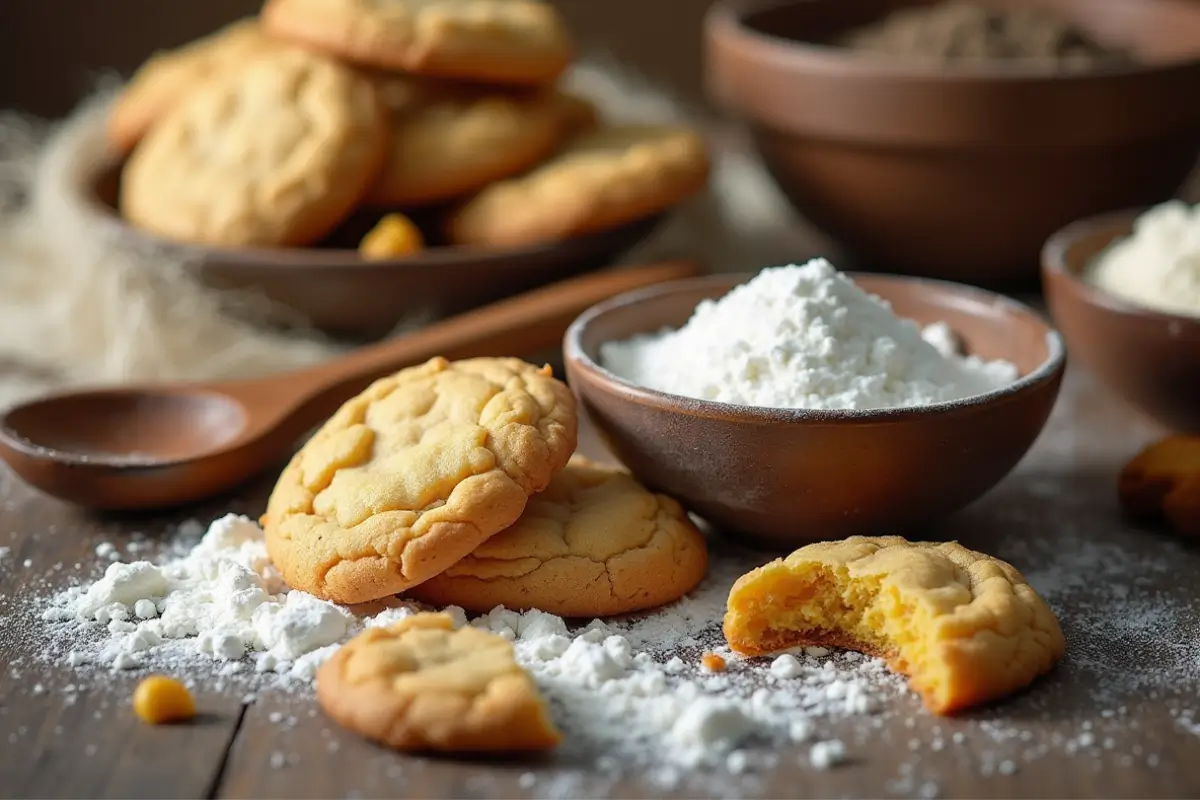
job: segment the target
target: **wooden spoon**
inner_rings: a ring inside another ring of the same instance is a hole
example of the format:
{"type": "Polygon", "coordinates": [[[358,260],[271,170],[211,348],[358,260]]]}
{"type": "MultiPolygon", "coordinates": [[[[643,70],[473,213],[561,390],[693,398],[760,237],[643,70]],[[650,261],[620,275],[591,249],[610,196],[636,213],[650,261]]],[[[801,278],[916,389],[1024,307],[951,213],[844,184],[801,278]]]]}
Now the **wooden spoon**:
{"type": "Polygon", "coordinates": [[[111,510],[163,508],[201,499],[233,487],[283,458],[300,438],[375,379],[438,355],[451,359],[531,353],[558,345],[572,320],[590,306],[613,295],[665,281],[695,276],[698,267],[692,262],[669,262],[647,266],[611,269],[570,279],[435,323],[413,334],[376,344],[307,369],[254,380],[166,385],[129,386],[58,394],[12,408],[0,418],[0,455],[23,480],[49,494],[88,508],[111,510]]]}

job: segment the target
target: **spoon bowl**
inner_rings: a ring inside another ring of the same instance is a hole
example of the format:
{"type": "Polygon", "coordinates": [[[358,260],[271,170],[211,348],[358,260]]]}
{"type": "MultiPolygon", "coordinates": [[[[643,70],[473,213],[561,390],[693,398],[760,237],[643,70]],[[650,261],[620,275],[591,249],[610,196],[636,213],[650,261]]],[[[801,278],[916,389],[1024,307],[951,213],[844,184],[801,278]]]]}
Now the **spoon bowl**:
{"type": "Polygon", "coordinates": [[[693,262],[670,262],[646,266],[612,269],[573,278],[433,324],[415,333],[368,347],[308,369],[256,380],[203,384],[122,387],[61,394],[25,403],[0,416],[0,457],[25,481],[50,495],[90,508],[108,510],[164,508],[208,497],[236,486],[286,455],[298,439],[333,413],[339,405],[378,378],[438,355],[451,359],[529,353],[555,346],[572,320],[595,302],[632,289],[695,275],[698,270],[693,262]]]}

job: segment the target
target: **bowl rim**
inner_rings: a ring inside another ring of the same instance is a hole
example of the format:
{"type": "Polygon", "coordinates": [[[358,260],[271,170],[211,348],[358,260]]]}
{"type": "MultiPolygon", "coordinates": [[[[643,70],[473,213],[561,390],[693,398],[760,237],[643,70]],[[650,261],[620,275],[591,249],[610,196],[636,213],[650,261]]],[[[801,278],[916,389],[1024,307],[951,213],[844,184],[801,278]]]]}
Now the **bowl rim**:
{"type": "Polygon", "coordinates": [[[1083,302],[1113,314],[1128,318],[1172,325],[1194,326],[1200,334],[1200,315],[1194,316],[1156,309],[1126,299],[1095,286],[1083,278],[1082,273],[1088,269],[1091,262],[1073,267],[1068,261],[1067,254],[1079,240],[1096,233],[1101,229],[1118,226],[1126,230],[1110,243],[1105,249],[1133,234],[1134,226],[1139,217],[1157,206],[1140,206],[1102,213],[1071,222],[1051,235],[1043,246],[1041,254],[1041,269],[1043,280],[1043,289],[1046,295],[1053,280],[1063,283],[1083,302]]]}
{"type": "Polygon", "coordinates": [[[177,241],[140,229],[124,220],[118,211],[97,196],[98,183],[106,171],[120,166],[120,159],[98,166],[78,182],[80,209],[114,237],[124,237],[135,247],[153,248],[180,253],[187,261],[206,263],[209,268],[236,268],[240,272],[255,270],[269,271],[322,272],[332,270],[362,272],[425,268],[452,269],[467,264],[478,266],[507,263],[519,260],[539,260],[568,248],[589,251],[596,248],[595,242],[640,229],[638,241],[644,240],[670,215],[680,207],[678,203],[654,214],[644,216],[619,225],[558,240],[508,248],[497,248],[472,245],[441,245],[423,250],[414,256],[383,259],[364,259],[353,248],[283,247],[224,247],[195,242],[177,241]]]}
{"type": "Polygon", "coordinates": [[[952,413],[970,411],[1009,401],[1061,377],[1066,367],[1066,347],[1062,336],[1055,326],[1030,306],[998,293],[956,282],[929,278],[847,270],[844,274],[851,279],[866,277],[901,284],[942,288],[968,300],[1023,313],[1038,321],[1044,327],[1048,356],[1038,367],[1007,385],[981,394],[959,399],[916,406],[865,410],[772,408],[720,402],[671,394],[635,384],[607,369],[589,355],[582,346],[583,334],[596,319],[617,309],[637,305],[656,298],[699,288],[729,284],[730,289],[753,278],[758,272],[722,273],[667,282],[621,294],[592,306],[573,321],[564,336],[564,360],[588,373],[589,377],[634,401],[663,411],[713,419],[727,419],[760,424],[846,423],[870,425],[910,421],[952,413]]]}
{"type": "Polygon", "coordinates": [[[1050,71],[1018,61],[957,65],[950,70],[935,63],[898,60],[871,54],[854,53],[843,47],[820,42],[790,39],[750,28],[745,20],[753,14],[813,0],[715,0],[704,15],[704,29],[708,39],[719,39],[745,56],[781,69],[804,67],[849,77],[881,79],[898,82],[933,81],[951,83],[999,83],[1018,84],[1027,82],[1075,84],[1123,77],[1157,75],[1200,66],[1200,47],[1193,56],[1152,63],[1135,62],[1074,72],[1050,71]]]}

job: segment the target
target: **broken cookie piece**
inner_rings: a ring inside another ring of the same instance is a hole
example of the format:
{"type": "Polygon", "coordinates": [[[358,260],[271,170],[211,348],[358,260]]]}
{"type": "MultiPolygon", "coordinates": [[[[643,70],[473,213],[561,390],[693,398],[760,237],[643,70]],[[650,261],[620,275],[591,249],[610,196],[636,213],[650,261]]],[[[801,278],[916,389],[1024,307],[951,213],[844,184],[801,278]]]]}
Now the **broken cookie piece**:
{"type": "Polygon", "coordinates": [[[456,629],[449,614],[421,613],[387,627],[370,628],[343,646],[322,666],[317,676],[317,695],[324,712],[345,727],[393,748],[408,751],[473,752],[491,753],[546,750],[555,747],[562,738],[530,676],[515,661],[512,645],[500,636],[470,626],[456,629]]]}
{"type": "Polygon", "coordinates": [[[733,651],[748,656],[765,655],[801,645],[837,646],[885,658],[893,669],[910,677],[910,684],[933,713],[948,714],[1004,696],[1023,688],[1051,668],[1063,656],[1065,640],[1052,611],[1011,565],[953,543],[910,542],[900,537],[852,537],[843,541],[811,544],[742,576],[731,589],[723,631],[733,651]]]}
{"type": "Polygon", "coordinates": [[[1189,536],[1200,537],[1200,436],[1174,435],[1151,444],[1130,461],[1121,472],[1118,488],[1121,505],[1134,516],[1165,519],[1176,532],[1189,536]]]}

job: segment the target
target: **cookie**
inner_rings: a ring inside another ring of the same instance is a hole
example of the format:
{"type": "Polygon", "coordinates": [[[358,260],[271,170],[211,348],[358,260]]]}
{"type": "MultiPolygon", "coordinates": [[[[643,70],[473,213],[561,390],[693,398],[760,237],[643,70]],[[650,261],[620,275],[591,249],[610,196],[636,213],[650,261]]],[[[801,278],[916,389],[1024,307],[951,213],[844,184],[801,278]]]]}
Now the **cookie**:
{"type": "Polygon", "coordinates": [[[538,368],[517,359],[483,358],[452,362],[439,357],[380,380],[348,402],[300,449],[280,476],[263,518],[267,551],[289,585],[337,603],[360,603],[396,594],[438,574],[518,519],[531,495],[544,489],[576,448],[577,419],[574,398],[564,384],[552,377],[549,366],[538,368]]]}
{"type": "Polygon", "coordinates": [[[572,60],[573,46],[560,15],[552,5],[538,0],[268,0],[261,13],[264,27],[274,35],[365,66],[420,75],[516,85],[545,85],[553,82],[572,60]]]}
{"type": "Polygon", "coordinates": [[[203,38],[177,49],[157,52],[140,67],[114,102],[107,121],[108,137],[115,148],[122,152],[130,151],[158,119],[195,88],[222,71],[239,67],[252,58],[282,48],[277,42],[263,35],[256,18],[246,18],[233,23],[203,38]]]}
{"type": "Polygon", "coordinates": [[[488,186],[451,216],[447,236],[456,244],[487,246],[518,246],[561,239],[616,227],[663,211],[702,189],[707,179],[709,164],[704,144],[697,134],[683,129],[652,126],[601,126],[572,140],[555,157],[525,175],[488,186]]]}
{"type": "Polygon", "coordinates": [[[731,590],[724,622],[724,633],[732,649],[744,655],[764,655],[801,645],[846,647],[886,659],[893,669],[906,675],[931,712],[947,714],[999,698],[1025,687],[1061,659],[1066,643],[1052,611],[1012,565],[953,543],[910,542],[900,537],[852,537],[846,540],[809,545],[740,577],[731,590]]]}
{"type": "Polygon", "coordinates": [[[385,166],[368,197],[369,203],[386,206],[419,206],[464,197],[497,180],[523,172],[552,154],[565,135],[567,113],[579,114],[551,91],[510,92],[426,79],[393,78],[381,80],[381,93],[391,111],[391,141],[385,166]]]}
{"type": "Polygon", "coordinates": [[[341,725],[398,750],[452,752],[505,752],[549,750],[562,740],[547,707],[529,675],[515,662],[512,644],[496,634],[469,627],[455,629],[448,614],[425,614],[411,616],[389,627],[369,628],[338,649],[317,673],[317,697],[324,711],[341,725]]]}
{"type": "Polygon", "coordinates": [[[1127,511],[1137,516],[1165,519],[1176,532],[1193,537],[1200,537],[1200,436],[1174,435],[1161,440],[1147,447],[1127,464],[1120,474],[1118,488],[1121,504],[1127,511]]]}
{"type": "Polygon", "coordinates": [[[120,210],[131,222],[155,234],[175,240],[221,246],[290,246],[311,244],[326,235],[356,206],[379,171],[387,138],[386,119],[373,83],[337,61],[291,49],[249,62],[241,69],[223,72],[192,93],[154,126],[130,157],[123,174],[120,210]]]}
{"type": "Polygon", "coordinates": [[[536,609],[567,617],[597,617],[626,613],[672,602],[694,588],[704,576],[708,561],[705,541],[678,503],[668,497],[647,491],[625,470],[593,464],[576,456],[542,493],[532,497],[521,518],[509,529],[487,540],[470,555],[409,592],[410,596],[438,605],[457,605],[469,610],[485,612],[499,605],[518,610],[536,609]]]}
{"type": "Polygon", "coordinates": [[[383,217],[361,240],[358,248],[359,256],[365,260],[387,260],[408,257],[421,251],[424,247],[424,240],[421,231],[411,219],[401,213],[392,213],[383,217]]]}

